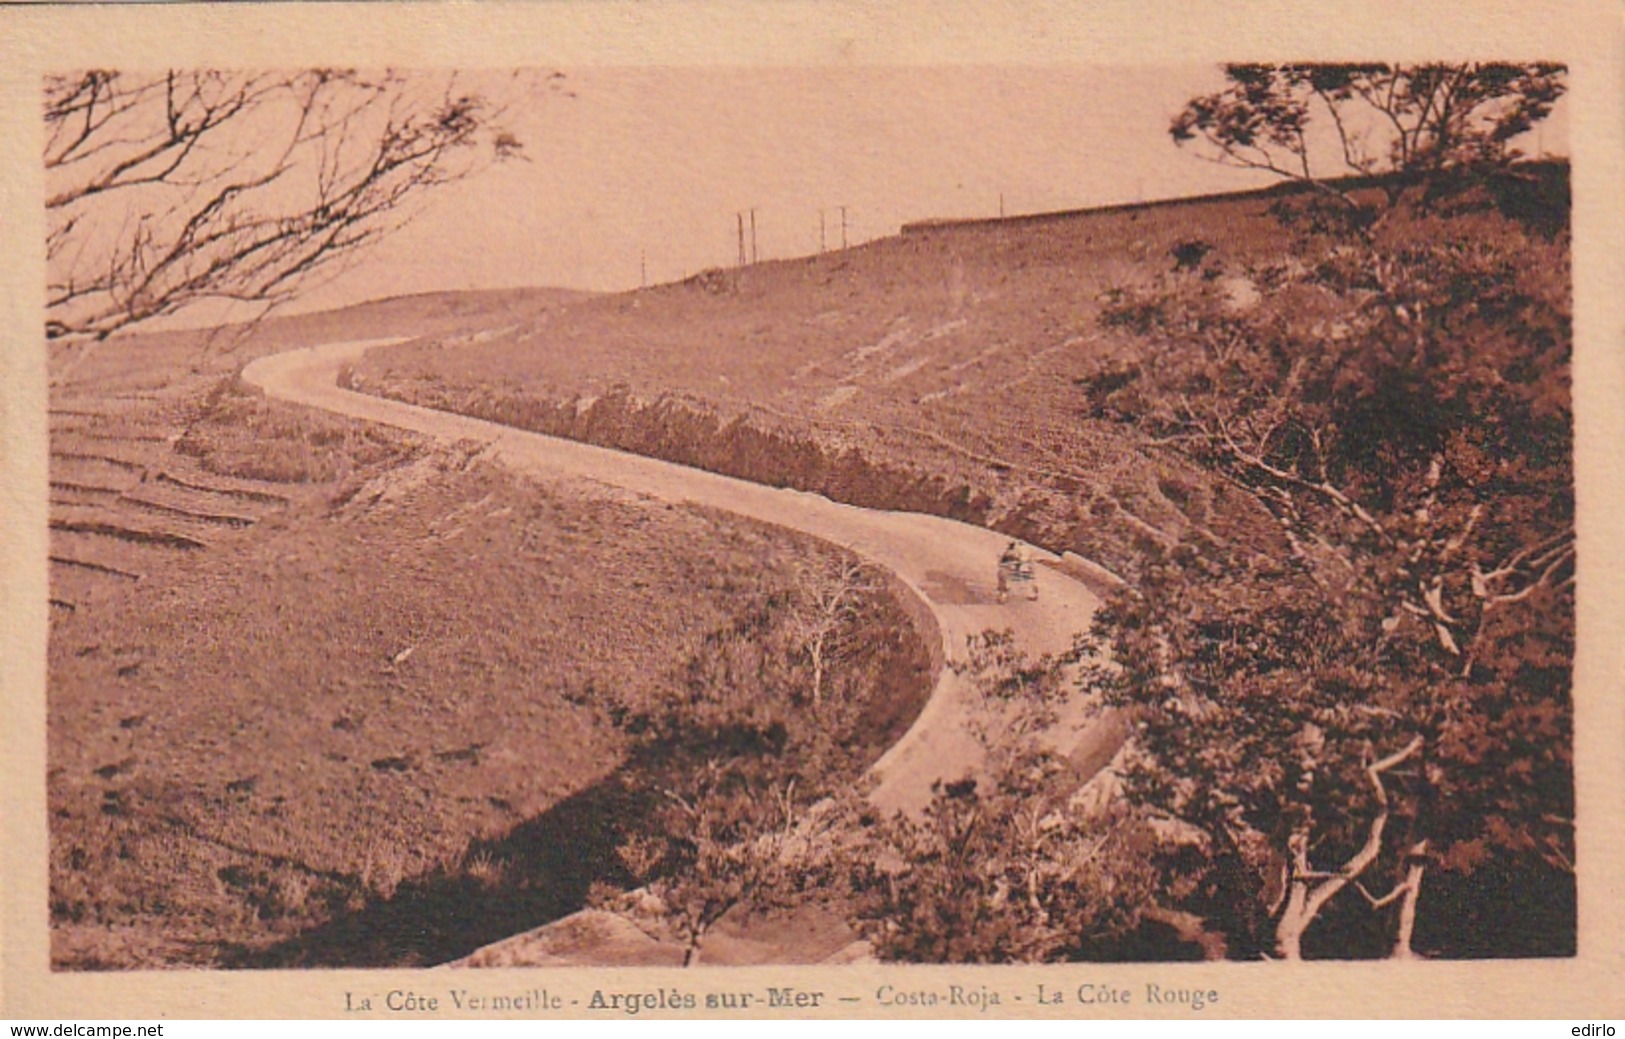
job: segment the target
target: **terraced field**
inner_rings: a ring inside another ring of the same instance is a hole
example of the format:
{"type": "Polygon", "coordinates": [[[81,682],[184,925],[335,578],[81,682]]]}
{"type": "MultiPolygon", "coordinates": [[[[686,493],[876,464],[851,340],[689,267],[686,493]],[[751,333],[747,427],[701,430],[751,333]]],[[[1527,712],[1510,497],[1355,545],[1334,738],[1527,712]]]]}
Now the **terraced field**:
{"type": "Polygon", "coordinates": [[[67,397],[51,410],[51,606],[69,613],[115,597],[152,572],[172,567],[189,554],[216,548],[288,506],[291,497],[284,486],[261,480],[244,480],[212,472],[176,449],[180,438],[159,394],[130,400],[148,406],[117,408],[117,399],[67,397]]]}

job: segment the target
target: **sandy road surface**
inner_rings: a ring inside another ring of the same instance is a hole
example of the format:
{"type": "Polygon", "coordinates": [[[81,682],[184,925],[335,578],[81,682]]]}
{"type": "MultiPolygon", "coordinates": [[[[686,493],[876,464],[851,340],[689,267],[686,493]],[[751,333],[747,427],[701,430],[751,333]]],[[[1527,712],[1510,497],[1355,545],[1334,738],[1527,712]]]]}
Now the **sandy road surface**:
{"type": "MultiPolygon", "coordinates": [[[[1080,583],[1045,566],[1040,573],[1041,599],[997,604],[994,592],[995,563],[1008,538],[983,528],[927,515],[859,508],[800,491],[777,489],[684,466],[344,390],[336,385],[338,372],[369,349],[401,340],[371,340],[325,344],[258,359],[244,370],[243,379],[275,398],[408,430],[446,442],[472,439],[487,444],[487,454],[514,470],[539,476],[583,478],[665,502],[700,504],[786,527],[841,545],[901,577],[938,620],[946,660],[963,660],[968,636],[991,629],[1012,631],[1019,646],[1032,655],[1065,650],[1076,632],[1086,629],[1100,600],[1080,583]]],[[[876,804],[883,809],[918,810],[928,802],[933,781],[960,778],[978,762],[978,748],[963,726],[975,693],[951,668],[944,668],[930,699],[910,731],[877,762],[876,804]]],[[[1104,764],[1121,742],[1121,723],[1109,717],[1075,729],[1069,737],[1074,761],[1090,775],[1104,764]]],[[[1033,557],[1044,563],[1055,558],[1035,547],[1033,557]]]]}

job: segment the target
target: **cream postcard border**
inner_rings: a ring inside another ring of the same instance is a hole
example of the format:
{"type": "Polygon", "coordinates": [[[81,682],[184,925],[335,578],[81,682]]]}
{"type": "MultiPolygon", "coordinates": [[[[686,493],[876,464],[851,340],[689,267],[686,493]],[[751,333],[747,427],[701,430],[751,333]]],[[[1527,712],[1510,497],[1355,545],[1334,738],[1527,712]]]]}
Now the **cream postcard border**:
{"type": "MultiPolygon", "coordinates": [[[[47,5],[0,8],[0,462],[0,905],[0,1018],[339,1017],[347,993],[411,990],[442,995],[458,987],[489,995],[541,988],[567,999],[555,1016],[583,1016],[594,988],[647,991],[671,986],[703,995],[788,986],[831,993],[818,1010],[766,1011],[804,1016],[957,1016],[973,1008],[877,1008],[872,997],[881,984],[1029,993],[1039,984],[1072,992],[1082,983],[1215,989],[1221,996],[1197,1017],[1625,1017],[1625,583],[1609,579],[1625,570],[1625,184],[1625,14],[1606,0],[1372,0],[1368,2],[1101,0],[1067,5],[1035,2],[663,2],[559,2],[47,5]],[[1190,964],[1033,967],[786,967],[647,970],[168,972],[56,973],[48,971],[45,717],[47,430],[42,305],[44,276],[39,76],[48,70],[94,67],[290,67],[316,64],[440,68],[504,67],[1037,64],[1128,65],[1255,60],[1550,58],[1570,65],[1576,286],[1575,394],[1580,568],[1576,689],[1580,954],[1572,960],[1426,963],[1190,964]],[[858,1005],[836,1002],[837,994],[864,996],[858,1005]]],[[[1167,1008],[1011,1003],[993,1010],[1005,1016],[1153,1017],[1167,1008]]]]}

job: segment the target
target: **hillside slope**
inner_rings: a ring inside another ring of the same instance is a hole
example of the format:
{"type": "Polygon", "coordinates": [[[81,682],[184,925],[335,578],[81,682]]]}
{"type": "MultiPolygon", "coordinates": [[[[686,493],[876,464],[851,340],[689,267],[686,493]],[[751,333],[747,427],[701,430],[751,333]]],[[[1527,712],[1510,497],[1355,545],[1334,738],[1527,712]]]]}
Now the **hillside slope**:
{"type": "MultiPolygon", "coordinates": [[[[657,701],[679,696],[741,646],[804,685],[808,668],[790,637],[801,569],[832,557],[827,544],[703,509],[652,507],[587,482],[516,477],[457,448],[270,400],[235,377],[245,359],[360,330],[449,330],[562,305],[563,296],[545,291],[410,297],[230,330],[116,337],[89,353],[55,350],[50,408],[51,543],[48,726],[52,964],[71,971],[303,962],[347,966],[440,962],[580,908],[591,882],[614,876],[616,829],[631,817],[608,796],[628,743],[607,713],[602,692],[657,701]]],[[[860,756],[870,761],[907,728],[930,689],[929,649],[889,593],[864,597],[839,687],[876,706],[860,756]]]]}
{"type": "Polygon", "coordinates": [[[1271,195],[1136,210],[920,230],[841,252],[698,275],[685,282],[589,300],[485,336],[428,336],[415,345],[374,353],[355,371],[355,388],[776,484],[812,490],[855,504],[929,512],[989,525],[1056,550],[1071,549],[1116,567],[1131,567],[1140,548],[1195,533],[1212,535],[1257,523],[1214,485],[1175,459],[1138,448],[1084,414],[1088,403],[1078,385],[1118,346],[1097,321],[1102,305],[1119,293],[1169,276],[1215,280],[1244,307],[1258,298],[1247,272],[1286,254],[1291,240],[1270,213],[1271,195]]]}

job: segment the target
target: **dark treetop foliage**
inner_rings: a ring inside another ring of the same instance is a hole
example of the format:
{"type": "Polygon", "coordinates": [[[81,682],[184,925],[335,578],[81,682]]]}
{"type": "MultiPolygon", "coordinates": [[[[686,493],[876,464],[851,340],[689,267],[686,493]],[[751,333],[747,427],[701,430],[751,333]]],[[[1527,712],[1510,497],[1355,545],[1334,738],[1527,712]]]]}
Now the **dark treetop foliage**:
{"type": "Polygon", "coordinates": [[[1503,167],[1521,157],[1513,142],[1547,116],[1566,89],[1566,69],[1551,63],[1512,64],[1491,62],[1450,64],[1233,64],[1225,67],[1226,88],[1191,100],[1173,120],[1169,131],[1177,144],[1201,141],[1209,158],[1224,164],[1265,171],[1298,182],[1352,205],[1352,197],[1330,177],[1396,175],[1384,183],[1390,205],[1397,203],[1402,184],[1420,179],[1429,182],[1450,171],[1503,167]]]}

